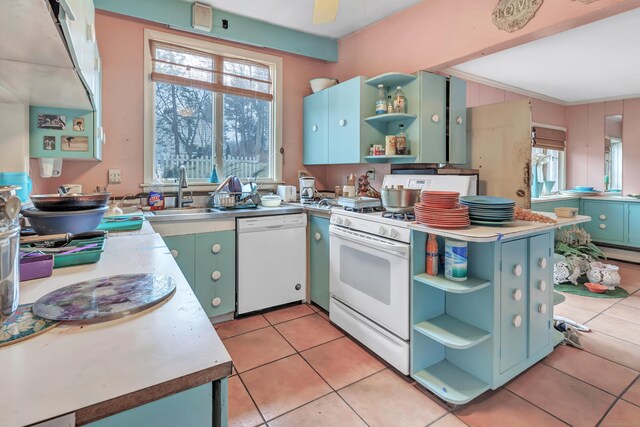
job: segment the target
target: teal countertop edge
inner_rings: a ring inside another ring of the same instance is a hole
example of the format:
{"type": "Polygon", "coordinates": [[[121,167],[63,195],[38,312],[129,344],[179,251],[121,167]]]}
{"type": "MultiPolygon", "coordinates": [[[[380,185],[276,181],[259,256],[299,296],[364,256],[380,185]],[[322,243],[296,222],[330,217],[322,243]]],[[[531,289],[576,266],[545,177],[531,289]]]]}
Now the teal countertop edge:
{"type": "Polygon", "coordinates": [[[192,3],[180,0],[94,0],[95,7],[102,10],[168,25],[174,28],[212,37],[259,47],[264,47],[336,63],[338,59],[338,41],[332,38],[324,37],[290,29],[258,20],[226,12],[214,8],[213,15],[213,29],[209,32],[196,30],[191,27],[191,17],[192,3]],[[228,20],[228,29],[222,28],[222,20],[228,20]]]}

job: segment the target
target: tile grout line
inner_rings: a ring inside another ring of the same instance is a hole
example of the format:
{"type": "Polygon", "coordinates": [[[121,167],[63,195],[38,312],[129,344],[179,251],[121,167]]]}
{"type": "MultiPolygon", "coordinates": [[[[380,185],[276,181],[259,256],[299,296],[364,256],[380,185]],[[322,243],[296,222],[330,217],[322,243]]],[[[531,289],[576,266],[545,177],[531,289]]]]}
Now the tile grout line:
{"type": "MultiPolygon", "coordinates": [[[[612,396],[617,398],[621,396],[616,395],[608,391],[586,381],[573,375],[562,370],[554,366],[545,363],[545,358],[539,362],[550,368],[562,373],[583,383],[593,387],[612,396]]],[[[638,372],[635,377],[630,384],[633,384],[638,376],[638,372]]],[[[610,361],[622,367],[625,366],[615,363],[617,362],[610,361]]],[[[623,394],[630,385],[624,389],[623,394]]],[[[638,371],[633,370],[636,372],[638,371]]]]}
{"type": "Polygon", "coordinates": [[[551,413],[545,409],[528,400],[503,386],[499,387],[510,393],[535,407],[539,409],[545,413],[565,424],[570,425],[569,422],[566,421],[551,413]]]}
{"type": "Polygon", "coordinates": [[[265,418],[254,399],[239,373],[237,374],[238,378],[251,400],[253,404],[260,416],[263,422],[263,423],[258,425],[266,424],[267,422],[265,418]]]}

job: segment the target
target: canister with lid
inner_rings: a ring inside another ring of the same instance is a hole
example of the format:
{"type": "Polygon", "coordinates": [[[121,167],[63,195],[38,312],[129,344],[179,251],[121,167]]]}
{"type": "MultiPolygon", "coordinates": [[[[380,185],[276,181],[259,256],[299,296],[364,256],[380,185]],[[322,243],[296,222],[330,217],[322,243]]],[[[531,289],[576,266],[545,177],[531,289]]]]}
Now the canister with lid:
{"type": "Polygon", "coordinates": [[[445,277],[450,280],[457,281],[467,281],[467,242],[446,238],[445,241],[445,277]]]}

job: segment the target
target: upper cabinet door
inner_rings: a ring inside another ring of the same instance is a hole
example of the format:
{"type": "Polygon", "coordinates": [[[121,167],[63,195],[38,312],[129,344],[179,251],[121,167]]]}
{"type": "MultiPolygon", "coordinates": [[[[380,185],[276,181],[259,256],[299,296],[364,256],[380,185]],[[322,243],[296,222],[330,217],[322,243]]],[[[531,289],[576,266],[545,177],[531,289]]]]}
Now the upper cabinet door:
{"type": "Polygon", "coordinates": [[[449,86],[449,131],[448,162],[454,164],[465,164],[467,160],[466,127],[467,129],[466,106],[466,82],[460,79],[454,77],[450,77],[449,86]]]}
{"type": "Polygon", "coordinates": [[[328,89],[329,95],[329,155],[328,164],[351,164],[360,162],[360,137],[362,121],[361,106],[361,95],[362,77],[357,77],[328,89]]]}
{"type": "Polygon", "coordinates": [[[445,138],[446,124],[446,77],[426,72],[420,72],[420,78],[421,91],[420,95],[421,101],[420,133],[421,137],[419,157],[418,162],[425,163],[446,163],[446,142],[445,138]]]}
{"type": "Polygon", "coordinates": [[[303,162],[305,165],[328,164],[328,128],[329,112],[328,110],[329,90],[323,90],[319,92],[304,98],[303,105],[303,162]]]}

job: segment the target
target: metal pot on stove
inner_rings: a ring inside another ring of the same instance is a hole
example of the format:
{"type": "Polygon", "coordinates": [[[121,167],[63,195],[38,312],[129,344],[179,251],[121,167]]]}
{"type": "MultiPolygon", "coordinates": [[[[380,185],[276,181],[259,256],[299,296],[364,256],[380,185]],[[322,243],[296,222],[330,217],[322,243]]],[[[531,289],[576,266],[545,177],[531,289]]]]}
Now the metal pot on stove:
{"type": "Polygon", "coordinates": [[[0,324],[4,323],[5,319],[15,312],[18,306],[19,300],[19,249],[20,227],[17,222],[18,215],[20,212],[21,204],[20,199],[16,196],[16,192],[21,187],[13,186],[0,186],[0,324]]]}
{"type": "Polygon", "coordinates": [[[401,184],[396,187],[385,187],[381,189],[381,194],[382,204],[386,211],[394,213],[405,213],[414,211],[414,206],[419,200],[421,189],[412,189],[404,188],[401,184]]]}

